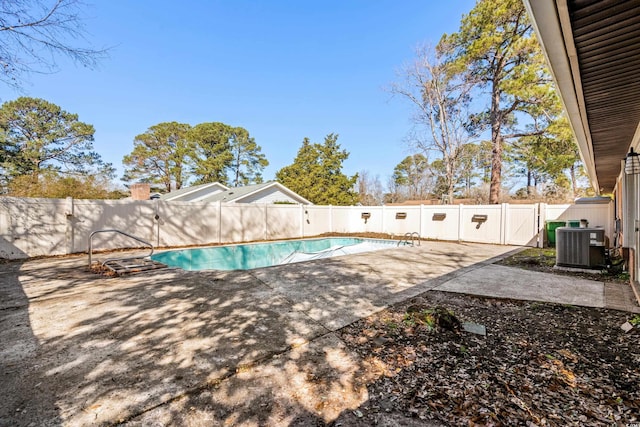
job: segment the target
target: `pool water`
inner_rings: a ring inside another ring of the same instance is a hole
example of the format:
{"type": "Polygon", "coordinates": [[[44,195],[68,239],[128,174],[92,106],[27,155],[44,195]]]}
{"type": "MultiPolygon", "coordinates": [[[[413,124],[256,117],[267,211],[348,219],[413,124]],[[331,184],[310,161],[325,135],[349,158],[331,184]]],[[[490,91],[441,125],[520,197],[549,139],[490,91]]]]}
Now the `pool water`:
{"type": "Polygon", "coordinates": [[[171,267],[177,267],[186,270],[244,270],[329,257],[363,252],[394,247],[398,245],[397,241],[377,239],[347,238],[324,238],[320,239],[310,239],[221,246],[201,248],[194,248],[161,252],[152,255],[151,259],[165,264],[171,267]]]}

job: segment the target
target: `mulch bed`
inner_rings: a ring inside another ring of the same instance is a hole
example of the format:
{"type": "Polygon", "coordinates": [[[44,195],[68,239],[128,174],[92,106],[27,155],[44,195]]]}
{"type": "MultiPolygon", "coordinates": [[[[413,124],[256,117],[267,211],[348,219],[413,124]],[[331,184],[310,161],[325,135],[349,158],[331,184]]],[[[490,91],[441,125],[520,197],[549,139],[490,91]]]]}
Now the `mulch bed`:
{"type": "Polygon", "coordinates": [[[343,414],[334,424],[339,425],[375,425],[388,418],[388,414],[402,414],[408,426],[417,421],[459,426],[492,425],[564,426],[569,425],[627,425],[640,422],[640,331],[637,327],[626,333],[619,326],[634,316],[627,313],[611,310],[483,298],[437,292],[429,292],[403,305],[396,306],[343,328],[339,334],[349,348],[367,361],[368,369],[379,378],[368,385],[369,401],[352,413],[343,414]],[[485,326],[486,336],[463,331],[457,322],[471,322],[485,326]]]}

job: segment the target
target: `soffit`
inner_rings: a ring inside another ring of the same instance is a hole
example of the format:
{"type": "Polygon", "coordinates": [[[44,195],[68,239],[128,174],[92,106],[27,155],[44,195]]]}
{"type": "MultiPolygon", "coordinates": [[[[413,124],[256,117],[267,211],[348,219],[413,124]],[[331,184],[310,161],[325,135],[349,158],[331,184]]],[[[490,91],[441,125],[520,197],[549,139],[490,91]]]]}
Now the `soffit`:
{"type": "Polygon", "coordinates": [[[621,1],[617,0],[567,0],[567,6],[579,69],[581,87],[592,144],[593,156],[598,183],[603,192],[613,191],[622,161],[632,143],[640,118],[640,0],[621,1]]]}

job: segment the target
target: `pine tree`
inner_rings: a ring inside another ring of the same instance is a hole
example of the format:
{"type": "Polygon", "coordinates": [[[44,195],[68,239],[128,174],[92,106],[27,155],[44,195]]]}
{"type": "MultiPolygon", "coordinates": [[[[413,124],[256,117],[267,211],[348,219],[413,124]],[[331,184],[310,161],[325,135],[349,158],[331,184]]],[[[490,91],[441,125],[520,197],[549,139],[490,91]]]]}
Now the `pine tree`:
{"type": "Polygon", "coordinates": [[[459,32],[449,35],[444,35],[438,48],[451,53],[452,63],[456,65],[457,71],[479,87],[489,93],[490,100],[488,109],[474,116],[478,124],[488,126],[491,132],[492,158],[489,202],[499,203],[502,177],[502,168],[504,144],[511,138],[542,133],[544,129],[526,130],[517,129],[517,114],[536,114],[542,104],[550,101],[551,79],[548,72],[539,46],[521,0],[479,0],[468,15],[463,16],[459,32]]]}
{"type": "Polygon", "coordinates": [[[187,134],[190,129],[190,125],[176,122],[165,122],[150,127],[146,132],[135,137],[133,152],[124,157],[125,173],[124,179],[129,181],[140,180],[152,183],[162,184],[167,192],[181,188],[188,178],[187,160],[190,150],[187,138],[187,134]]]}
{"type": "Polygon", "coordinates": [[[309,139],[305,138],[292,164],[281,169],[276,174],[277,181],[304,197],[315,204],[328,205],[354,205],[358,199],[358,195],[354,188],[357,180],[357,174],[349,177],[342,172],[343,162],[348,158],[349,154],[346,150],[342,150],[337,142],[338,134],[328,134],[323,144],[311,143],[309,139]]]}

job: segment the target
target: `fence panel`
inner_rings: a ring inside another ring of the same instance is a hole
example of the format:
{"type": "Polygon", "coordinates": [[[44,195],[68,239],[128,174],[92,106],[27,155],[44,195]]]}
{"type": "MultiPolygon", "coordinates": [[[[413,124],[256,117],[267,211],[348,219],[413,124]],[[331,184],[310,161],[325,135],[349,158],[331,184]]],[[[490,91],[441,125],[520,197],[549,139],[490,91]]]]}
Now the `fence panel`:
{"type": "Polygon", "coordinates": [[[301,237],[301,207],[298,205],[279,205],[265,204],[266,214],[267,239],[271,240],[301,237]]]}
{"type": "Polygon", "coordinates": [[[249,204],[223,203],[222,206],[221,231],[221,239],[222,243],[244,242],[252,241],[265,240],[267,236],[266,223],[265,205],[249,204]]]}
{"type": "Polygon", "coordinates": [[[316,236],[325,233],[333,232],[332,223],[332,206],[304,206],[302,236],[316,236]]]}
{"type": "MultiPolygon", "coordinates": [[[[154,201],[87,200],[74,200],[73,222],[74,226],[73,252],[80,252],[88,250],[88,238],[93,231],[107,229],[117,229],[139,237],[155,245],[154,238],[157,227],[155,219],[156,210],[154,201]]],[[[124,236],[116,234],[107,233],[96,235],[93,240],[93,246],[95,250],[115,249],[125,247],[141,247],[139,243],[124,236]]]]}
{"type": "Polygon", "coordinates": [[[428,239],[457,241],[459,238],[458,228],[459,230],[459,221],[460,207],[452,205],[444,205],[432,206],[423,206],[422,213],[422,225],[421,236],[428,239]]]}
{"type": "Polygon", "coordinates": [[[220,242],[220,203],[186,202],[174,202],[156,201],[158,218],[156,224],[155,237],[153,241],[157,246],[175,246],[212,244],[220,242]]]}
{"type": "Polygon", "coordinates": [[[365,233],[369,232],[374,233],[381,233],[382,231],[384,219],[383,216],[383,208],[380,206],[354,206],[347,209],[339,209],[338,212],[348,215],[348,228],[343,232],[356,233],[354,232],[365,233]]]}
{"type": "Polygon", "coordinates": [[[54,255],[68,253],[69,249],[68,226],[67,214],[71,208],[70,201],[57,199],[0,198],[0,223],[0,258],[17,259],[43,255],[54,255]]]}
{"type": "Polygon", "coordinates": [[[347,233],[354,229],[352,224],[352,220],[351,207],[335,206],[331,210],[331,217],[332,231],[340,233],[347,233]]]}
{"type": "Polygon", "coordinates": [[[502,205],[461,205],[460,240],[471,242],[499,244],[503,243],[502,228],[503,220],[502,213],[502,205]]]}
{"type": "Polygon", "coordinates": [[[576,204],[554,205],[546,205],[545,212],[545,220],[571,220],[578,221],[582,219],[588,219],[588,227],[601,227],[605,229],[605,234],[609,239],[613,239],[613,204],[576,204]]]}
{"type": "Polygon", "coordinates": [[[393,235],[404,235],[407,233],[411,233],[416,232],[420,234],[421,223],[420,206],[393,206],[384,208],[384,232],[393,235]]]}

